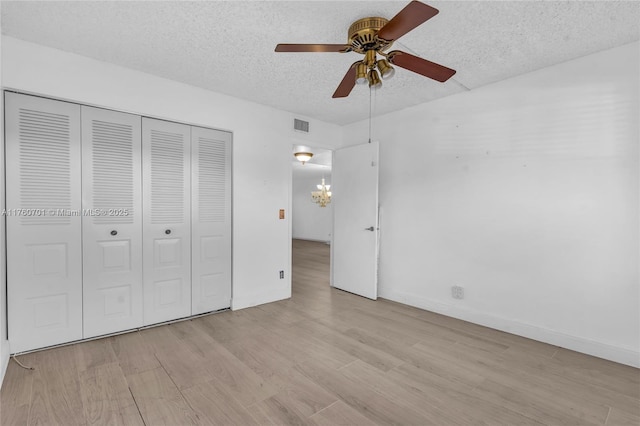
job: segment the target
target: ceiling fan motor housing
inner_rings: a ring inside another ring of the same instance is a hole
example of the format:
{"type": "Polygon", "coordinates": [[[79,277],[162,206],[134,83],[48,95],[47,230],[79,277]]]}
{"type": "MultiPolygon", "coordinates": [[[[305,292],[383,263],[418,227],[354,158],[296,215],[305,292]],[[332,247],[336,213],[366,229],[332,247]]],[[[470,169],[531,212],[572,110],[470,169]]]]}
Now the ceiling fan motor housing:
{"type": "Polygon", "coordinates": [[[377,34],[382,27],[388,23],[387,19],[380,17],[368,17],[356,21],[350,26],[348,31],[349,39],[349,43],[353,51],[360,53],[364,53],[369,50],[382,51],[390,47],[392,43],[384,40],[378,39],[377,34]]]}

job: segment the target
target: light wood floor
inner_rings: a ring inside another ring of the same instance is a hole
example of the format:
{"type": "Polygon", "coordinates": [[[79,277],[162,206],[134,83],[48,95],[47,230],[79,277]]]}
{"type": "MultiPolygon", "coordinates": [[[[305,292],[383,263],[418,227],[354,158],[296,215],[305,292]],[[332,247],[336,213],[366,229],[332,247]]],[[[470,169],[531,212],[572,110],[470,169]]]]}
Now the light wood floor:
{"type": "Polygon", "coordinates": [[[640,425],[640,374],[639,370],[384,300],[374,302],[328,287],[328,245],[294,240],[293,298],[249,309],[212,315],[202,318],[22,356],[22,362],[36,367],[35,371],[24,370],[11,360],[0,395],[1,425],[95,424],[156,425],[224,424],[465,425],[604,425],[640,425]]]}

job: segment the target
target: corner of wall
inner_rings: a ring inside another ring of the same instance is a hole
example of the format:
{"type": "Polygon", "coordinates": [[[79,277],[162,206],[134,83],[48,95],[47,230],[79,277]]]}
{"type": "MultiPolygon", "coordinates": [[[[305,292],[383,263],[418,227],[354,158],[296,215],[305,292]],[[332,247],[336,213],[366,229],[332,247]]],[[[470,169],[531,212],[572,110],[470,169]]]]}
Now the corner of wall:
{"type": "MultiPolygon", "coordinates": [[[[8,366],[10,351],[10,346],[7,337],[6,281],[5,242],[5,238],[6,234],[4,216],[0,222],[0,388],[1,386],[8,366]]],[[[0,210],[4,211],[5,206],[4,185],[4,112],[4,97],[2,89],[2,71],[0,66],[0,135],[1,139],[0,148],[0,210]]],[[[2,37],[0,37],[0,52],[2,52],[1,46],[2,44],[2,37]]]]}

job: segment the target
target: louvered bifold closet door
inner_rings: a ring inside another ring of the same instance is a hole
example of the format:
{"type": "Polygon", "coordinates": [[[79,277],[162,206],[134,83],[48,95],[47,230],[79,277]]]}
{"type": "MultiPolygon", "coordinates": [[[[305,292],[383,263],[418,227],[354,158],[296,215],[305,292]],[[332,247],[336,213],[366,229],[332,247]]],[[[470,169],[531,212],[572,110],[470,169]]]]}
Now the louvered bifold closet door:
{"type": "Polygon", "coordinates": [[[231,297],[231,133],[192,126],[192,315],[230,307],[231,297]]]}
{"type": "Polygon", "coordinates": [[[84,338],[92,337],[143,326],[142,271],[142,209],[141,186],[141,116],[82,106],[83,204],[85,214],[83,218],[83,289],[84,311],[84,338]]]}
{"type": "Polygon", "coordinates": [[[5,107],[7,242],[8,322],[11,351],[15,353],[67,342],[82,338],[82,259],[81,236],[81,176],[80,105],[12,93],[5,93],[5,107]]]}
{"type": "Polygon", "coordinates": [[[190,274],[191,270],[190,207],[190,126],[155,119],[143,118],[142,126],[143,188],[143,266],[144,288],[144,324],[148,325],[191,315],[191,285],[190,274]]]}

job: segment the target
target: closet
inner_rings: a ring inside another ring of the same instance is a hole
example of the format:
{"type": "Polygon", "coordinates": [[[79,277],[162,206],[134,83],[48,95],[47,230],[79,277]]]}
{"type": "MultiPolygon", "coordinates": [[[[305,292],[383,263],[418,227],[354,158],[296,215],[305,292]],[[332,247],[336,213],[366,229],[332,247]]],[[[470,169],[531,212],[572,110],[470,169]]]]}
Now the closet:
{"type": "Polygon", "coordinates": [[[190,132],[190,126],[169,122],[143,118],[142,123],[143,149],[144,153],[143,168],[144,193],[143,198],[143,207],[144,213],[143,225],[145,240],[143,244],[144,320],[145,325],[187,316],[191,314],[191,296],[190,263],[191,259],[190,182],[190,132]]]}
{"type": "Polygon", "coordinates": [[[230,307],[231,297],[231,133],[28,95],[5,92],[6,197],[8,324],[12,352],[19,352],[132,329],[230,307]]]}

